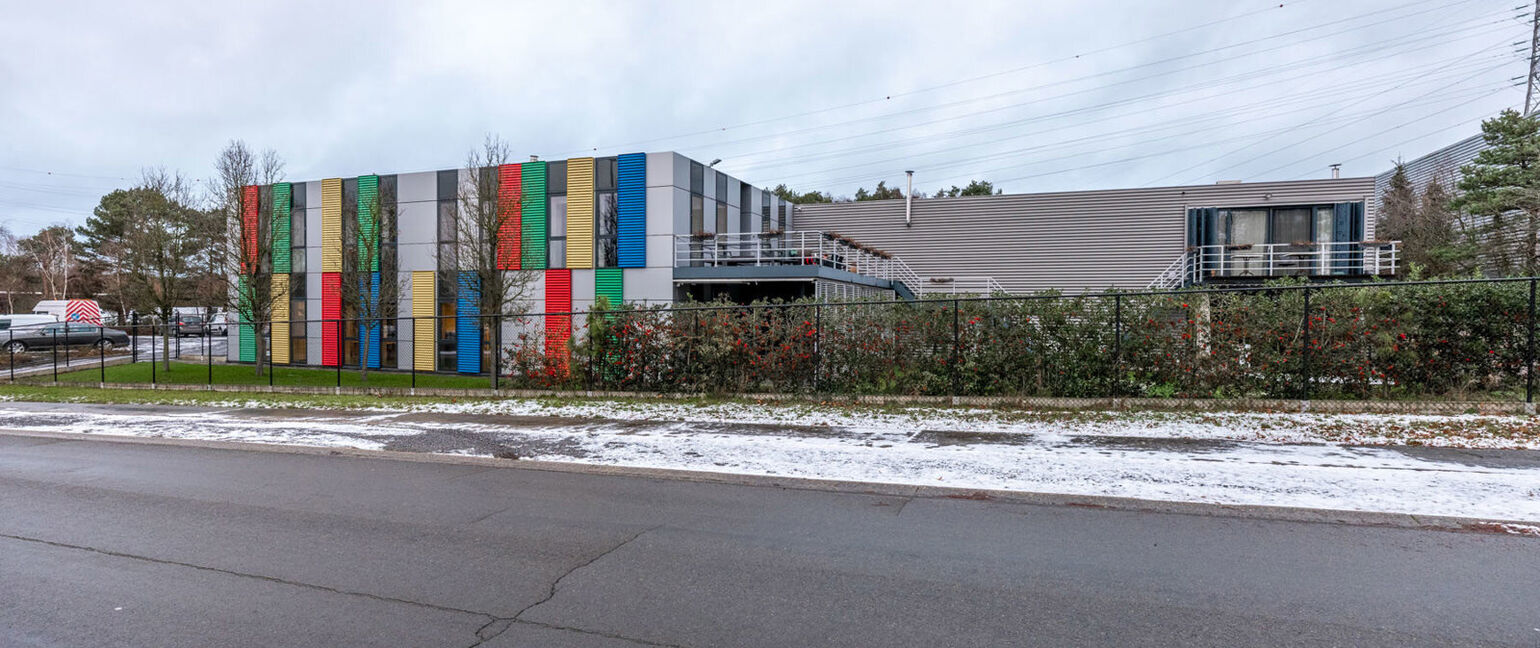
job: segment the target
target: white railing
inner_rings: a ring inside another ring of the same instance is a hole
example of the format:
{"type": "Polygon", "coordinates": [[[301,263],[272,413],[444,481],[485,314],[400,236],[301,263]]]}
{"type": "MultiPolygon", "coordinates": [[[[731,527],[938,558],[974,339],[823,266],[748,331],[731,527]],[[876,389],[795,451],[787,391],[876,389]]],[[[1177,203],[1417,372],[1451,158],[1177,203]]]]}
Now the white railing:
{"type": "Polygon", "coordinates": [[[1192,253],[1184,253],[1159,274],[1147,287],[1151,290],[1174,290],[1184,287],[1193,279],[1192,258],[1192,253]]]}
{"type": "Polygon", "coordinates": [[[982,276],[975,277],[934,277],[924,280],[915,287],[916,295],[922,297],[929,297],[939,295],[988,295],[1005,292],[1005,288],[992,277],[982,276]]]}
{"type": "Polygon", "coordinates": [[[1292,276],[1317,277],[1342,276],[1388,276],[1398,274],[1400,241],[1349,242],[1282,244],[1213,245],[1190,248],[1185,256],[1186,283],[1190,284],[1216,278],[1266,278],[1292,276]]]}
{"type": "Polygon", "coordinates": [[[822,231],[802,230],[777,233],[736,233],[674,236],[674,267],[748,267],[802,265],[819,265],[887,281],[902,283],[918,296],[941,293],[949,294],[1005,292],[1003,287],[991,277],[923,278],[900,258],[863,249],[822,231]]]}

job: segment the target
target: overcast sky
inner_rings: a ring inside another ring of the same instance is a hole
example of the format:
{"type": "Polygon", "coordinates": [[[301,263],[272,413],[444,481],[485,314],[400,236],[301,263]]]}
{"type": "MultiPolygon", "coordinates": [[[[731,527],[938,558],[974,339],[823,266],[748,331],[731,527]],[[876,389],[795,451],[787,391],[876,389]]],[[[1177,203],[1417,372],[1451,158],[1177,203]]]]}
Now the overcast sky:
{"type": "Polygon", "coordinates": [[[676,150],[756,184],[847,194],[881,180],[901,184],[904,169],[914,169],[919,191],[988,178],[1009,193],[1322,177],[1338,162],[1346,175],[1367,175],[1479,132],[1479,120],[1523,103],[1529,16],[1507,0],[1279,0],[839,2],[367,2],[153,3],[4,1],[5,48],[0,48],[0,223],[23,235],[53,222],[80,223],[107,190],[131,185],[143,167],[161,166],[208,178],[216,152],[232,138],[282,154],[291,180],[456,168],[487,132],[507,138],[520,158],[676,150]]]}

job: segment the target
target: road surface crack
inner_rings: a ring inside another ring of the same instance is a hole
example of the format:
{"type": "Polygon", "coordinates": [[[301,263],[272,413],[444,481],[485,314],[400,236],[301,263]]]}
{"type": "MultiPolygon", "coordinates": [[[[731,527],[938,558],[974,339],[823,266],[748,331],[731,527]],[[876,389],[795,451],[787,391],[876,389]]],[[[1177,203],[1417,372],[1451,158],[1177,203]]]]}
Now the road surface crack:
{"type": "Polygon", "coordinates": [[[525,607],[512,616],[511,619],[517,622],[522,622],[520,617],[530,610],[553,599],[557,592],[561,582],[576,572],[619,550],[644,535],[661,527],[655,526],[637,532],[614,546],[587,560],[573,567],[554,580],[550,585],[548,593],[541,599],[525,607]]]}
{"type": "Polygon", "coordinates": [[[26,536],[0,533],[0,538],[92,553],[107,556],[170,566],[180,567],[326,592],[340,595],[361,597],[389,603],[402,604],[442,611],[489,618],[494,623],[501,619],[489,613],[356,591],[262,575],[129,553],[26,536]]]}

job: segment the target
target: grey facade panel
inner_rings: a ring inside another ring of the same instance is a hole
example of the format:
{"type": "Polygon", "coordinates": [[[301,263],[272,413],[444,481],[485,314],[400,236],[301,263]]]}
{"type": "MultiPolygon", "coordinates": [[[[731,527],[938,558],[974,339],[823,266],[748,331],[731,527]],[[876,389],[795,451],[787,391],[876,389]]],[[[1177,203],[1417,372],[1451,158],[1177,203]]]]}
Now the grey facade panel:
{"type": "MultiPolygon", "coordinates": [[[[1432,179],[1436,178],[1449,190],[1453,191],[1458,181],[1460,168],[1472,162],[1477,155],[1488,147],[1481,134],[1477,134],[1418,158],[1403,162],[1409,180],[1413,188],[1420,194],[1432,179]]],[[[1375,177],[1375,208],[1368,212],[1375,215],[1374,221],[1379,221],[1378,199],[1389,187],[1389,182],[1395,171],[1393,167],[1375,177]]]]}
{"type": "Polygon", "coordinates": [[[1282,206],[1370,200],[1374,190],[1374,178],[1335,179],[990,196],[913,201],[913,226],[904,226],[904,200],[801,205],[796,208],[796,229],[833,231],[900,257],[922,277],[993,277],[1009,291],[1017,293],[1056,289],[1072,293],[1119,288],[1142,289],[1184,253],[1186,209],[1190,207],[1282,206]]]}

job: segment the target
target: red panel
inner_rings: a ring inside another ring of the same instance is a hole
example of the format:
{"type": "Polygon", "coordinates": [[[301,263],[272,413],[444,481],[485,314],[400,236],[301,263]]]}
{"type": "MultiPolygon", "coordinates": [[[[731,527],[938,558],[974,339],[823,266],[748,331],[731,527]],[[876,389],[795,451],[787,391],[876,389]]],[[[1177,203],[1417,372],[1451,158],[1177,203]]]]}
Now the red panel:
{"type": "Polygon", "coordinates": [[[545,293],[546,329],[546,346],[547,356],[555,360],[564,373],[567,366],[567,345],[571,335],[571,314],[549,314],[552,313],[571,313],[571,271],[567,269],[554,269],[545,271],[545,293]]]}
{"type": "Polygon", "coordinates": [[[521,166],[516,164],[506,164],[499,167],[498,214],[497,268],[501,270],[520,270],[521,252],[522,211],[521,190],[521,166]]]}
{"type": "Polygon", "coordinates": [[[258,251],[258,225],[259,203],[259,188],[253,185],[243,187],[242,198],[242,260],[243,274],[249,274],[257,267],[258,251]]]}
{"type": "Polygon", "coordinates": [[[322,366],[337,366],[339,362],[339,338],[341,310],[341,273],[322,273],[321,315],[322,319],[322,366]]]}

